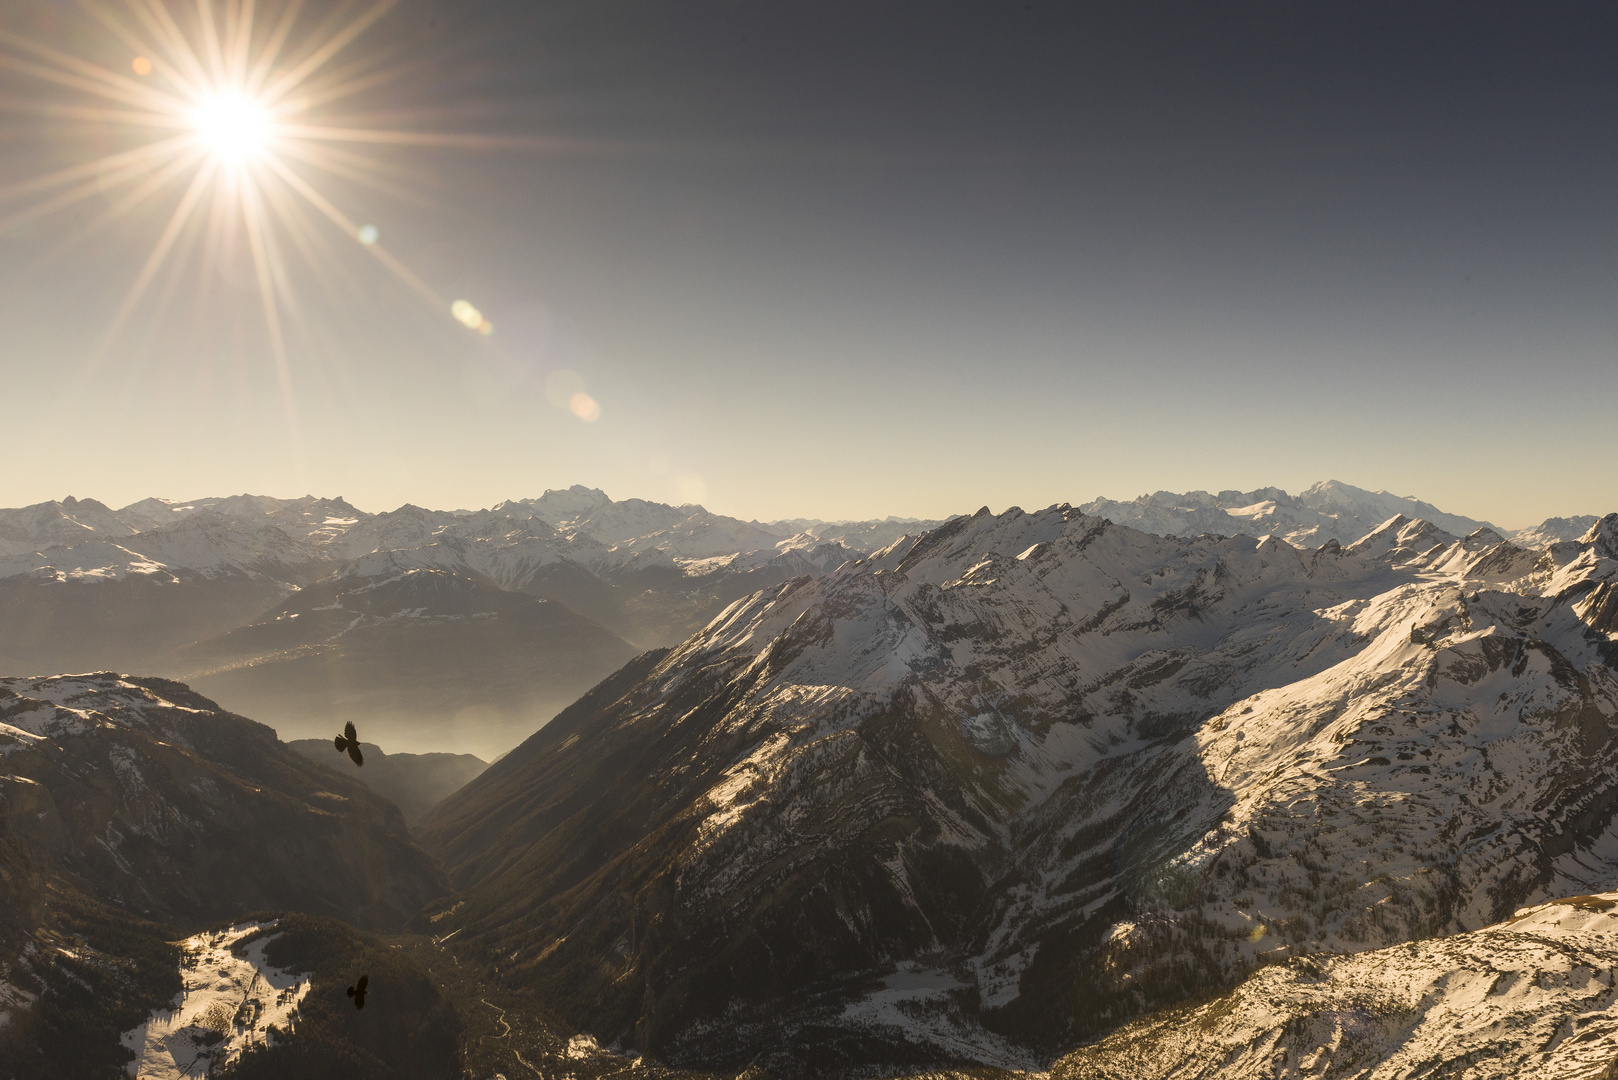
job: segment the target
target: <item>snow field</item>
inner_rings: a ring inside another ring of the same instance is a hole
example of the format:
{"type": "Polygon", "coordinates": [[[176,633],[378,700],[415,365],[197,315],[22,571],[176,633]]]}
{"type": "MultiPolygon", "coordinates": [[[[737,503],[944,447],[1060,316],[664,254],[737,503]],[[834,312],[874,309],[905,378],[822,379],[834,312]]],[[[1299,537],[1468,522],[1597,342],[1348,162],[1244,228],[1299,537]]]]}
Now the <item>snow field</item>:
{"type": "Polygon", "coordinates": [[[122,1035],[122,1044],[137,1054],[128,1067],[129,1075],[144,1080],[174,1080],[207,1076],[211,1070],[228,1064],[251,1046],[274,1043],[277,1032],[291,1032],[297,1019],[298,1005],[310,989],[310,974],[294,975],[269,966],[264,958],[264,948],[274,935],[257,938],[237,957],[231,950],[237,942],[258,930],[272,928],[274,923],[243,923],[226,930],[196,935],[182,942],[181,974],[185,985],[174,1007],[154,1011],[146,1021],[122,1035]]]}

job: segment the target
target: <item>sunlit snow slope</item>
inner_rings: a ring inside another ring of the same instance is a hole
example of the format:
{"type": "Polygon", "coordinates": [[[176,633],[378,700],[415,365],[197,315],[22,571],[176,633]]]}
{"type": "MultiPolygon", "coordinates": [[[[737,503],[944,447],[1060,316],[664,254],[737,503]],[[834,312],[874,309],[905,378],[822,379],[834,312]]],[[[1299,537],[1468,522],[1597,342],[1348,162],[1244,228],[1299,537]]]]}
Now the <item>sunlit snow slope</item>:
{"type": "Polygon", "coordinates": [[[1137,1023],[1060,1061],[1052,1071],[1053,1080],[1298,1080],[1308,1077],[1354,1077],[1360,1080],[1395,1080],[1425,1076],[1464,1076],[1470,1080],[1586,1080],[1607,1077],[1618,1058],[1618,892],[1568,898],[1522,910],[1510,919],[1478,931],[1356,955],[1298,959],[1258,972],[1234,991],[1194,1008],[1178,1009],[1137,1023]]]}
{"type": "Polygon", "coordinates": [[[287,1038],[294,1029],[299,1002],[309,992],[309,975],[281,971],[266,962],[263,950],[269,939],[262,936],[247,945],[239,957],[232,948],[245,937],[275,925],[254,922],[195,935],[180,942],[182,990],[169,1008],[156,1010],[138,1026],[124,1033],[121,1042],[136,1055],[128,1067],[130,1075],[145,1080],[180,1080],[185,1077],[199,1077],[233,1062],[244,1050],[256,1045],[272,1045],[287,1038]]]}
{"type": "MultiPolygon", "coordinates": [[[[425,829],[466,900],[438,925],[569,1007],[598,1033],[691,1063],[740,1064],[790,1037],[839,1051],[842,1009],[902,960],[964,981],[965,1007],[991,1030],[1050,1050],[1106,1030],[1139,1011],[1231,982],[1256,965],[1323,949],[1353,951],[1483,926],[1535,901],[1618,883],[1618,677],[1618,514],[1600,520],[1580,539],[1529,552],[1482,528],[1460,539],[1427,522],[1394,516],[1356,543],[1301,551],[1274,537],[1165,539],[1059,507],[1031,514],[979,512],[816,579],[800,579],[739,602],[668,655],[645,657],[583,700],[435,811],[425,829]]],[[[894,1061],[913,1040],[893,1029],[894,1061]]]]}

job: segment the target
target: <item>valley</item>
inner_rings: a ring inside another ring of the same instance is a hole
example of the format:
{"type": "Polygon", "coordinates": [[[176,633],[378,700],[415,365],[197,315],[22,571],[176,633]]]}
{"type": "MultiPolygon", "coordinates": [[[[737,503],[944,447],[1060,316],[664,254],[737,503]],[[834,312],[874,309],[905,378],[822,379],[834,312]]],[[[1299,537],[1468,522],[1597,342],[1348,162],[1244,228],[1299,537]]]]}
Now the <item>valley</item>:
{"type": "MultiPolygon", "coordinates": [[[[92,537],[18,556],[38,588],[262,579],[283,591],[271,608],[156,655],[201,672],[188,681],[111,672],[0,679],[6,777],[1,1059],[45,1061],[66,1017],[93,1034],[61,1068],[101,1070],[142,1023],[165,1030],[198,936],[263,922],[256,962],[307,982],[286,1041],[229,1048],[219,1076],[286,1075],[330,1059],[378,1077],[451,1059],[464,1075],[989,1076],[1393,1075],[1442,1060],[1523,1062],[1543,1044],[1568,1077],[1618,1058],[1618,1026],[1607,1032],[1607,915],[1618,867],[1618,515],[1506,534],[1481,523],[1463,535],[1402,512],[1306,548],[1272,535],[1151,533],[1068,505],[959,516],[942,523],[812,523],[764,548],[774,527],[571,490],[489,511],[366,516],[334,500],[256,506],[271,523],[221,525],[218,506],[152,508],[114,546],[92,537]],[[148,533],[200,521],[218,565],[156,564],[148,533]],[[573,600],[536,595],[534,570],[566,563],[573,600]],[[356,717],[367,764],[354,767],[330,737],[356,717]],[[340,994],[365,969],[381,990],[361,1015],[340,994]]],[[[1388,495],[1322,485],[1263,512],[1312,533],[1387,508],[1388,495]]],[[[38,537],[68,527],[34,508],[38,537]]],[[[96,530],[116,525],[65,500],[96,530]]]]}

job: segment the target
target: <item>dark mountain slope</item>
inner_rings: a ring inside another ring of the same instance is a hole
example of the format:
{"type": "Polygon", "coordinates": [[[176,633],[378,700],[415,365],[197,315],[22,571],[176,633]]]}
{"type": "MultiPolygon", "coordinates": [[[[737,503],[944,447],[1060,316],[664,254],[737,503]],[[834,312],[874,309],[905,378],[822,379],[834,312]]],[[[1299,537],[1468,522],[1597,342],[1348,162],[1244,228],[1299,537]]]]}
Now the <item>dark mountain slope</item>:
{"type": "Polygon", "coordinates": [[[158,679],[104,675],[0,680],[0,723],[9,777],[2,790],[9,837],[31,852],[42,873],[59,875],[92,896],[160,921],[186,926],[229,918],[251,909],[276,908],[330,914],[369,928],[396,927],[444,888],[433,862],[413,843],[396,808],[353,779],[322,769],[278,741],[270,728],[225,711],[182,685],[158,679]]]}
{"type": "Polygon", "coordinates": [[[0,579],[0,671],[52,674],[77,671],[153,669],[172,650],[243,624],[280,602],[288,592],[287,584],[260,574],[238,571],[210,574],[184,569],[163,569],[117,577],[72,576],[49,568],[0,579]]]}
{"type": "Polygon", "coordinates": [[[220,708],[177,682],[106,674],[0,680],[0,823],[0,1063],[0,1076],[119,1077],[126,1055],[117,1038],[179,990],[174,940],[206,925],[265,908],[333,915],[371,929],[393,929],[447,886],[432,860],[412,842],[397,809],[351,777],[320,768],[276,740],[273,730],[220,708]]]}
{"type": "Polygon", "coordinates": [[[1618,514],[1573,543],[1528,554],[1483,531],[1447,540],[1419,521],[1397,530],[1422,540],[1356,556],[1334,544],[1303,552],[1273,538],[1157,538],[1058,507],[1034,514],[981,512],[818,579],[800,579],[739,602],[669,655],[639,660],[432,814],[422,830],[462,891],[432,925],[597,1033],[679,1061],[727,1068],[752,1061],[780,1074],[962,1060],[1021,1065],[1158,1005],[1229,984],[1256,965],[1309,949],[1352,951],[1482,925],[1505,906],[1584,889],[1618,870],[1612,811],[1618,804],[1618,688],[1606,597],[1618,576],[1618,514]]]}

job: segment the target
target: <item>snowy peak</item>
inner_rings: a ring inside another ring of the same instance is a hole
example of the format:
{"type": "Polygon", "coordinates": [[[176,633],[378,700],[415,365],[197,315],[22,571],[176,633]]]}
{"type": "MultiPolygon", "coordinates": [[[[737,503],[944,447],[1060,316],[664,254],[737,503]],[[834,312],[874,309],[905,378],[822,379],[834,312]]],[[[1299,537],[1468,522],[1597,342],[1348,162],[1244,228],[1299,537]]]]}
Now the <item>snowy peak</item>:
{"type": "Polygon", "coordinates": [[[1520,911],[1508,920],[1473,932],[1358,955],[1303,957],[1260,971],[1233,991],[1177,1015],[1146,1019],[1061,1060],[1051,1071],[1052,1080],[1189,1080],[1207,1076],[1207,1062],[1220,1062],[1218,1075],[1233,1080],[1312,1076],[1417,1076],[1452,1066],[1474,1080],[1513,1080],[1527,1075],[1552,1080],[1607,1076],[1618,1044],[1618,1018],[1613,1017],[1612,937],[1618,933],[1618,892],[1565,898],[1520,911]]]}
{"type": "Polygon", "coordinates": [[[1443,512],[1425,502],[1380,491],[1369,491],[1336,481],[1322,481],[1294,497],[1280,488],[1268,487],[1250,491],[1224,490],[1215,495],[1201,490],[1182,494],[1160,491],[1127,504],[1100,498],[1081,507],[1086,513],[1106,517],[1114,522],[1163,535],[1235,534],[1276,535],[1298,548],[1316,548],[1331,538],[1346,546],[1365,535],[1368,531],[1395,516],[1431,521],[1441,529],[1461,536],[1472,532],[1487,523],[1443,512]]]}
{"type": "MultiPolygon", "coordinates": [[[[1420,519],[1411,520],[1400,513],[1384,522],[1345,549],[1346,554],[1395,563],[1430,554],[1436,548],[1455,543],[1458,538],[1426,520],[1420,519]]],[[[1491,530],[1476,530],[1494,536],[1499,536],[1491,530]]]]}
{"type": "Polygon", "coordinates": [[[1571,517],[1551,517],[1534,527],[1514,533],[1511,540],[1522,546],[1539,549],[1547,548],[1553,544],[1576,540],[1583,536],[1599,519],[1595,514],[1571,517]]]}
{"type": "Polygon", "coordinates": [[[604,507],[612,505],[613,501],[602,490],[581,485],[575,485],[564,490],[550,489],[537,499],[509,500],[494,507],[493,512],[509,516],[528,516],[537,517],[553,525],[587,516],[604,507]]]}
{"type": "MultiPolygon", "coordinates": [[[[740,598],[680,647],[627,668],[442,807],[425,827],[469,892],[467,909],[443,922],[475,948],[556,941],[555,950],[520,950],[523,973],[599,1009],[602,1038],[656,1030],[652,1051],[745,1062],[782,1034],[769,1024],[802,1005],[793,987],[933,963],[969,977],[996,1030],[1033,1030],[1076,1045],[1146,1009],[1229,985],[1255,968],[1309,953],[1355,953],[1483,926],[1524,905],[1618,881],[1618,680],[1611,658],[1618,618],[1618,569],[1605,526],[1552,559],[1475,526],[1461,538],[1428,519],[1395,512],[1372,522],[1353,545],[1302,550],[1282,536],[1158,536],[1065,505],[957,518],[901,547],[740,598]],[[605,999],[580,941],[613,941],[661,919],[670,929],[657,948],[623,958],[623,998],[605,999]],[[724,1016],[660,993],[678,977],[711,983],[724,1016]],[[508,896],[574,887],[567,910],[510,910],[508,896]],[[640,888],[648,899],[639,917],[612,904],[612,896],[640,888]],[[567,806],[568,821],[537,813],[507,830],[523,806],[567,806]],[[566,883],[549,866],[582,849],[600,862],[570,863],[566,883]],[[817,911],[815,922],[775,914],[817,911]]],[[[965,1013],[950,1020],[962,1039],[990,1046],[965,1013]]]]}
{"type": "Polygon", "coordinates": [[[1592,524],[1586,533],[1580,537],[1580,543],[1592,546],[1602,556],[1609,559],[1618,559],[1618,513],[1609,514],[1592,524]]]}
{"type": "Polygon", "coordinates": [[[118,539],[137,531],[120,521],[110,509],[95,500],[69,497],[59,501],[52,501],[14,509],[0,509],[0,558],[25,556],[50,546],[76,543],[91,538],[118,539]]]}

